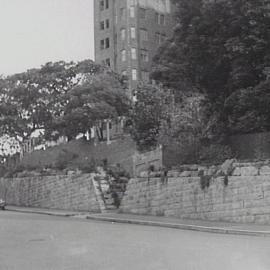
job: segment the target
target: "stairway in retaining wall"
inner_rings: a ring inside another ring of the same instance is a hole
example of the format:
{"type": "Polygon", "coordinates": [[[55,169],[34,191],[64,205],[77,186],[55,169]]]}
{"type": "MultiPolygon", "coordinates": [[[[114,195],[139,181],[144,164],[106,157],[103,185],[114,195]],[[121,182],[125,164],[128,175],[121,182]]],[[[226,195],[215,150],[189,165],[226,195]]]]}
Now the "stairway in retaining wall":
{"type": "Polygon", "coordinates": [[[118,210],[117,209],[113,196],[113,194],[111,191],[109,182],[108,177],[106,174],[96,174],[92,176],[92,181],[95,189],[97,200],[100,206],[101,212],[104,213],[114,211],[118,210]]]}
{"type": "Polygon", "coordinates": [[[110,171],[109,173],[105,171],[102,167],[98,167],[98,173],[91,175],[93,185],[95,190],[97,200],[100,206],[101,212],[107,212],[118,211],[121,202],[125,192],[129,179],[127,176],[119,174],[115,174],[110,171]]]}

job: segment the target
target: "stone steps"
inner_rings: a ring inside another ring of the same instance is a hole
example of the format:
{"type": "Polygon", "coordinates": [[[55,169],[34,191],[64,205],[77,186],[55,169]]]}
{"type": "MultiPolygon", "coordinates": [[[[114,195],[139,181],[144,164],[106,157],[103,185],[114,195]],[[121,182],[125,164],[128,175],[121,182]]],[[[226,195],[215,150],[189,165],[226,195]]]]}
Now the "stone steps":
{"type": "Polygon", "coordinates": [[[106,212],[117,209],[115,205],[114,204],[114,200],[110,189],[110,185],[107,179],[106,180],[106,175],[102,175],[94,178],[95,185],[97,188],[98,190],[96,195],[103,199],[102,200],[104,204],[104,209],[103,207],[102,212],[106,212]]]}

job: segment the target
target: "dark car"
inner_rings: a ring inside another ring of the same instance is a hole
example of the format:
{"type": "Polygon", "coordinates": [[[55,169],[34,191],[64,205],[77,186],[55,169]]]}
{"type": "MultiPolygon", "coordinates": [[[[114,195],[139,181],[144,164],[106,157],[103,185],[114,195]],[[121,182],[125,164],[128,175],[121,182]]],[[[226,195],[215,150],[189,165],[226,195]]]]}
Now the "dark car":
{"type": "Polygon", "coordinates": [[[0,199],[0,208],[1,210],[5,210],[6,202],[4,200],[0,199]]]}

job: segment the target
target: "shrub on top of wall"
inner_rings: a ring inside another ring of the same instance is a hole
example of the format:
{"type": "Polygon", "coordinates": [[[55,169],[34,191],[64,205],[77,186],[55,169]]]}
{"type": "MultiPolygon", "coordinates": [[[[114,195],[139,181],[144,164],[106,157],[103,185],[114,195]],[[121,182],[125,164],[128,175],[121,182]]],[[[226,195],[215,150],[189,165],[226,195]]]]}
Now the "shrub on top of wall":
{"type": "Polygon", "coordinates": [[[59,155],[58,154],[57,160],[53,166],[51,167],[57,169],[62,170],[68,167],[68,164],[73,160],[78,157],[78,154],[73,153],[64,149],[59,155]]]}
{"type": "Polygon", "coordinates": [[[90,158],[90,162],[88,159],[86,159],[82,161],[78,164],[78,169],[84,173],[92,173],[97,171],[97,163],[95,159],[93,157],[91,160],[90,158]]]}
{"type": "Polygon", "coordinates": [[[227,145],[223,144],[215,143],[216,144],[212,144],[204,146],[201,147],[199,153],[199,159],[200,163],[206,163],[211,164],[209,163],[216,164],[220,164],[224,162],[225,160],[233,158],[234,156],[232,149],[227,145]]]}

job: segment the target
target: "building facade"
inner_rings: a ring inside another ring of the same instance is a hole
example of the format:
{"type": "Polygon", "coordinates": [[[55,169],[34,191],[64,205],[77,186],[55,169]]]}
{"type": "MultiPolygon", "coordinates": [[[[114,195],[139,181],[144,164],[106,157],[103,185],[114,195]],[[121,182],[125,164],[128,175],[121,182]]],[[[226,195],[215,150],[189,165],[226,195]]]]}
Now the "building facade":
{"type": "Polygon", "coordinates": [[[94,0],[95,28],[95,62],[110,66],[112,70],[128,77],[130,89],[130,94],[139,81],[149,81],[149,75],[152,65],[152,59],[160,45],[171,35],[174,24],[173,11],[172,5],[169,0],[94,0]]]}

